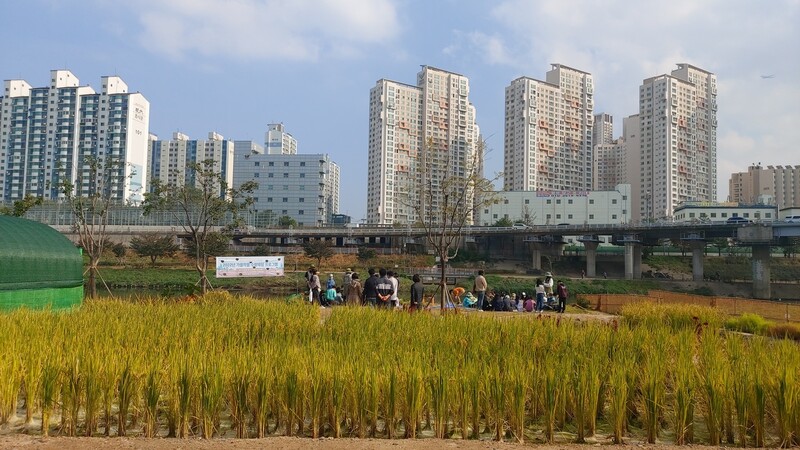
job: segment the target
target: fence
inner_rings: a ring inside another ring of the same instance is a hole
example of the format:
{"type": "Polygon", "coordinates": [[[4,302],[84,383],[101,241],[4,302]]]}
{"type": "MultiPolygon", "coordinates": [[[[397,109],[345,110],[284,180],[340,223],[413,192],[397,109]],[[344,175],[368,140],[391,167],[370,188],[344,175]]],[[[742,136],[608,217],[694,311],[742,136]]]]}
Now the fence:
{"type": "Polygon", "coordinates": [[[729,297],[704,296],[656,290],[651,290],[647,295],[619,294],[582,294],[578,296],[590,303],[592,309],[613,314],[619,313],[623,306],[632,303],[637,303],[645,301],[660,304],[692,304],[715,308],[728,315],[740,315],[744,313],[753,313],[770,320],[781,322],[800,322],[800,304],[796,303],[780,302],[729,297]]]}

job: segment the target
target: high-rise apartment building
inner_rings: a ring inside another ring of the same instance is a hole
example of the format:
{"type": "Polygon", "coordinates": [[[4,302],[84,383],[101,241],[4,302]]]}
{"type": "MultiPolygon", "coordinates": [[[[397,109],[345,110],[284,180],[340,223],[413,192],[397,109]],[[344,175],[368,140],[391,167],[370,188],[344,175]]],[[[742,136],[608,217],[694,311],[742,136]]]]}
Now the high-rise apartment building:
{"type": "Polygon", "coordinates": [[[69,70],[53,70],[50,74],[50,86],[35,88],[23,80],[6,80],[4,94],[0,99],[0,122],[3,132],[0,138],[0,199],[7,202],[21,199],[28,195],[48,199],[63,198],[61,187],[66,181],[74,186],[76,195],[90,195],[102,188],[110,191],[113,200],[137,203],[142,200],[147,174],[147,162],[149,127],[149,103],[141,93],[128,93],[128,86],[118,76],[105,76],[101,78],[102,89],[99,93],[88,86],[80,86],[79,80],[69,70]]]}
{"type": "Polygon", "coordinates": [[[268,154],[277,154],[290,155],[297,154],[297,140],[290,134],[285,132],[285,126],[281,123],[276,124],[268,124],[268,130],[265,134],[265,142],[264,146],[268,154]]]}
{"type": "Polygon", "coordinates": [[[772,166],[762,167],[760,163],[749,166],[747,172],[733,173],[729,181],[729,201],[747,204],[772,204],[777,206],[778,210],[789,208],[795,208],[800,207],[800,165],[772,166]]]}
{"type": "MultiPolygon", "coordinates": [[[[202,163],[207,160],[214,161],[210,167],[206,167],[221,175],[228,187],[233,186],[234,154],[234,142],[215,132],[209,132],[207,140],[193,140],[183,133],[175,132],[169,141],[159,141],[154,135],[150,140],[149,169],[148,186],[151,179],[158,179],[163,183],[179,186],[189,183],[195,183],[192,170],[186,170],[192,163],[202,163]]],[[[225,193],[220,185],[220,195],[224,197],[225,193]]]]}
{"type": "Polygon", "coordinates": [[[237,141],[237,152],[235,157],[234,186],[237,187],[249,181],[258,182],[258,188],[251,195],[255,201],[251,208],[254,212],[253,225],[259,227],[274,225],[280,217],[287,216],[293,219],[301,226],[321,226],[331,223],[333,215],[339,213],[340,168],[327,154],[270,154],[256,146],[243,145],[245,141],[237,141]]]}
{"type": "MultiPolygon", "coordinates": [[[[414,204],[426,211],[443,206],[442,186],[434,185],[445,177],[467,177],[474,172],[481,175],[483,147],[476,119],[476,111],[469,99],[469,80],[465,76],[424,65],[417,77],[416,86],[383,79],[379,80],[370,92],[367,200],[367,222],[373,224],[413,223],[424,218],[418,216],[414,204]]],[[[472,195],[467,193],[468,201],[462,206],[466,212],[472,208],[472,195]]]]}
{"type": "Polygon", "coordinates": [[[559,64],[553,64],[544,81],[523,77],[514,80],[505,90],[504,184],[504,190],[517,191],[548,190],[588,190],[592,189],[593,153],[593,98],[594,88],[591,74],[559,64]]]}
{"type": "Polygon", "coordinates": [[[593,190],[605,191],[609,191],[619,184],[626,184],[628,179],[627,172],[627,147],[625,139],[621,138],[607,143],[595,145],[594,150],[594,158],[593,171],[594,175],[593,190]]]}
{"type": "Polygon", "coordinates": [[[640,154],[640,189],[648,195],[642,194],[639,207],[641,215],[656,218],[671,217],[675,208],[681,203],[687,201],[716,201],[717,194],[716,181],[717,176],[716,135],[717,88],[715,74],[682,62],[672,73],[645,79],[639,90],[640,103],[639,112],[641,141],[640,154]]]}
{"type": "Polygon", "coordinates": [[[613,134],[613,118],[610,114],[604,113],[599,113],[594,115],[593,137],[592,141],[595,146],[603,144],[611,144],[614,139],[613,134]]]}

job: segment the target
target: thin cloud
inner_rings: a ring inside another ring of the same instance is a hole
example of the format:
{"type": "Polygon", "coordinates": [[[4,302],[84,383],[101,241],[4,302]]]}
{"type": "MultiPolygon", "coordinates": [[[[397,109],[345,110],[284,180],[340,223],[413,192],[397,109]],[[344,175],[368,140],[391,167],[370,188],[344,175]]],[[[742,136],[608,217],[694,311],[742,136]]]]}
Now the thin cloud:
{"type": "Polygon", "coordinates": [[[174,59],[184,60],[199,57],[208,57],[222,60],[259,61],[281,60],[296,61],[314,61],[327,56],[335,58],[351,58],[361,54],[364,47],[388,42],[398,34],[400,29],[394,5],[388,0],[175,0],[167,2],[147,0],[136,4],[131,10],[137,14],[140,26],[138,41],[147,49],[174,59]]]}

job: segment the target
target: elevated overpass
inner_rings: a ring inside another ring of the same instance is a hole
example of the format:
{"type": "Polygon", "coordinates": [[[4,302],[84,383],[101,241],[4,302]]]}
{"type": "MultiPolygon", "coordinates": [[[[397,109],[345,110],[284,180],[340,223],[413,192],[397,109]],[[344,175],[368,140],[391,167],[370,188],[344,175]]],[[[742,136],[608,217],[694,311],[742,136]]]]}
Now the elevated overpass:
{"type": "MultiPolygon", "coordinates": [[[[564,236],[574,236],[586,249],[586,272],[589,277],[596,277],[596,256],[599,243],[606,242],[624,247],[625,279],[641,278],[642,247],[654,246],[667,239],[686,243],[692,250],[693,278],[698,281],[703,279],[703,254],[709,240],[727,238],[752,247],[753,295],[757,298],[770,298],[770,247],[785,245],[790,237],[800,237],[800,224],[779,222],[741,223],[714,222],[706,223],[660,222],[658,223],[559,225],[546,225],[530,227],[465,227],[461,234],[468,240],[487,241],[493,238],[511,237],[524,242],[531,255],[532,268],[540,269],[543,254],[561,254],[565,245],[564,236]]],[[[238,247],[252,247],[263,245],[272,248],[296,247],[311,239],[329,240],[337,247],[367,246],[393,248],[403,251],[412,246],[426,248],[424,229],[407,226],[363,226],[357,227],[283,228],[242,229],[233,231],[232,238],[238,247]]],[[[133,236],[148,232],[168,233],[186,239],[186,234],[180,226],[136,225],[108,225],[107,232],[117,240],[126,241],[133,236]]],[[[50,225],[75,240],[71,225],[50,225]]]]}

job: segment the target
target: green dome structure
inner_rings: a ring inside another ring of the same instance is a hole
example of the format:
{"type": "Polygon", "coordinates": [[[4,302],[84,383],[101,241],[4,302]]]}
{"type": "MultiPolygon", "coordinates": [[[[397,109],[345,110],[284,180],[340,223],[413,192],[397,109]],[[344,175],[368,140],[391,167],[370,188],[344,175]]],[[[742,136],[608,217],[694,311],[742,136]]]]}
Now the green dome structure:
{"type": "Polygon", "coordinates": [[[68,239],[53,228],[38,222],[11,216],[0,215],[0,311],[26,307],[33,309],[47,308],[62,309],[80,305],[83,297],[83,262],[80,250],[68,239]]]}

